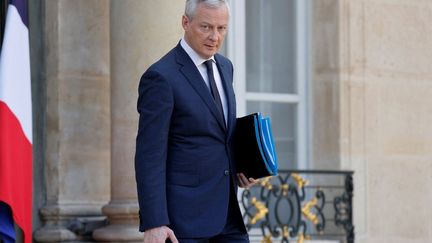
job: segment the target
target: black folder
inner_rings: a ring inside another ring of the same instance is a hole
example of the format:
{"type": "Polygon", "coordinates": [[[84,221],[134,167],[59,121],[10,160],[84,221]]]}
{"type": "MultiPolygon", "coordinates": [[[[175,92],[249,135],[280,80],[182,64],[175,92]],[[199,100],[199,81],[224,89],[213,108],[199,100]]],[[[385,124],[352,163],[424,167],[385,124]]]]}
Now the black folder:
{"type": "Polygon", "coordinates": [[[269,118],[265,118],[258,112],[239,118],[237,118],[234,136],[234,150],[237,167],[237,172],[241,172],[248,178],[252,177],[252,178],[256,179],[264,177],[277,175],[278,165],[274,142],[269,118]]]}

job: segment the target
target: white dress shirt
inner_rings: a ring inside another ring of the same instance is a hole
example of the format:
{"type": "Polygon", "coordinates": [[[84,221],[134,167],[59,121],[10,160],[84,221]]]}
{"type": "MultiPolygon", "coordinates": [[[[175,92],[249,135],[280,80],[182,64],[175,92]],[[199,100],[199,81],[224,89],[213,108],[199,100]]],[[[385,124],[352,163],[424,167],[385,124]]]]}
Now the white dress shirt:
{"type": "Polygon", "coordinates": [[[186,41],[182,38],[180,42],[181,47],[183,48],[192,60],[194,64],[195,64],[208,88],[208,89],[210,93],[210,86],[208,78],[207,69],[204,63],[206,61],[211,59],[212,61],[214,77],[217,88],[220,96],[224,114],[225,122],[226,124],[227,122],[228,110],[227,104],[227,100],[224,88],[223,87],[222,80],[213,55],[210,59],[204,59],[197,54],[189,45],[186,41]]]}

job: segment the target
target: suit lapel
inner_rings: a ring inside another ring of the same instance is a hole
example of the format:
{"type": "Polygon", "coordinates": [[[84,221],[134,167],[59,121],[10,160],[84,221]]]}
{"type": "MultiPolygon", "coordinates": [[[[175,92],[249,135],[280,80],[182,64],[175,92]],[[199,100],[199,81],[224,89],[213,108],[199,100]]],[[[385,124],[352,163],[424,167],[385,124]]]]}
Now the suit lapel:
{"type": "Polygon", "coordinates": [[[209,91],[200,73],[195,65],[187,54],[179,44],[178,44],[176,48],[177,52],[177,62],[183,67],[180,67],[180,72],[185,76],[187,80],[199,95],[202,99],[218,122],[219,126],[225,131],[225,127],[224,122],[222,117],[216,106],[216,104],[209,91]]]}
{"type": "Polygon", "coordinates": [[[229,136],[232,132],[233,126],[234,124],[233,119],[235,119],[235,113],[236,115],[235,106],[235,99],[234,92],[232,86],[232,74],[230,73],[228,68],[224,66],[223,61],[219,60],[218,55],[215,55],[215,57],[218,69],[221,76],[221,77],[225,92],[227,101],[228,110],[227,115],[228,113],[227,122],[228,134],[229,136]]]}

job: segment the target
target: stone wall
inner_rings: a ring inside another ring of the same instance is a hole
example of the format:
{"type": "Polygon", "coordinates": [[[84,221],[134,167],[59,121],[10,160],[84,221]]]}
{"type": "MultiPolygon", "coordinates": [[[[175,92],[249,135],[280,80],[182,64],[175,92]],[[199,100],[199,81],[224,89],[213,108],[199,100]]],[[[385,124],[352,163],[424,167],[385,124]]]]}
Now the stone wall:
{"type": "MultiPolygon", "coordinates": [[[[334,101],[339,102],[336,107],[339,137],[337,141],[341,168],[355,170],[355,208],[354,212],[357,242],[381,243],[416,242],[432,242],[432,214],[432,190],[430,186],[432,169],[432,108],[431,104],[432,90],[432,29],[429,24],[432,20],[432,5],[431,1],[385,0],[334,1],[330,0],[314,1],[314,33],[326,38],[320,40],[314,38],[316,67],[335,65],[335,68],[328,68],[330,77],[336,77],[338,85],[334,88],[331,83],[323,90],[314,85],[315,97],[327,97],[324,116],[328,116],[334,101]],[[327,18],[315,18],[323,15],[327,18]]],[[[316,150],[325,152],[329,146],[318,143],[316,150]]],[[[316,76],[322,77],[321,70],[316,68],[316,76]]],[[[316,131],[327,127],[317,126],[316,131]]],[[[333,147],[329,153],[335,152],[333,147]]],[[[314,82],[320,82],[318,77],[314,82]]]]}

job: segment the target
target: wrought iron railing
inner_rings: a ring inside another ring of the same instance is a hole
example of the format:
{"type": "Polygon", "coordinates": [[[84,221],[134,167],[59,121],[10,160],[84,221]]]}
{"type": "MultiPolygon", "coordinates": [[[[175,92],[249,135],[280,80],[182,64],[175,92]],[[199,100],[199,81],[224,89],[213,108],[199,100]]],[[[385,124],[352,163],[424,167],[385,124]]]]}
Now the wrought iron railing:
{"type": "Polygon", "coordinates": [[[271,242],[302,242],[306,239],[324,239],[350,243],[354,243],[354,230],[352,214],[353,184],[352,171],[329,171],[307,170],[280,170],[278,176],[261,179],[260,183],[249,189],[242,192],[240,202],[243,212],[243,217],[249,232],[250,238],[266,243],[271,242]]]}

